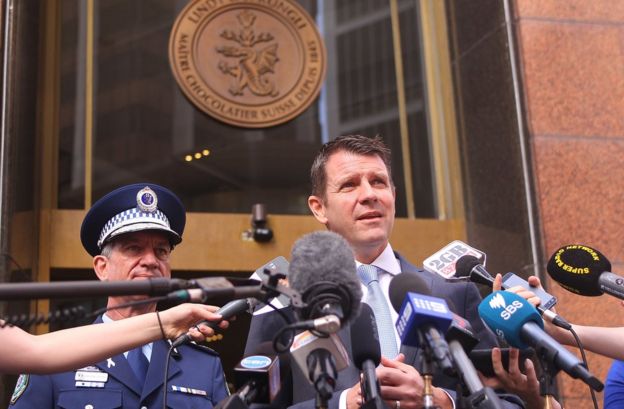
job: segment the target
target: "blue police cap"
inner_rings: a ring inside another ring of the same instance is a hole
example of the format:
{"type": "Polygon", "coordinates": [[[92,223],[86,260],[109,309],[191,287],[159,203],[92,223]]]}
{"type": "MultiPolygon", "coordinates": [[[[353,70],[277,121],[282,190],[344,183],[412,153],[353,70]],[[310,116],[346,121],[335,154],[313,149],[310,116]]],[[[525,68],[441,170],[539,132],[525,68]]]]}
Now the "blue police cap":
{"type": "Polygon", "coordinates": [[[185,209],[179,198],[167,188],[151,183],[139,183],[121,187],[109,193],[97,201],[87,213],[82,223],[80,236],[83,246],[91,256],[100,254],[102,247],[113,238],[121,234],[145,230],[159,230],[168,234],[172,246],[181,242],[186,219],[185,209]]]}

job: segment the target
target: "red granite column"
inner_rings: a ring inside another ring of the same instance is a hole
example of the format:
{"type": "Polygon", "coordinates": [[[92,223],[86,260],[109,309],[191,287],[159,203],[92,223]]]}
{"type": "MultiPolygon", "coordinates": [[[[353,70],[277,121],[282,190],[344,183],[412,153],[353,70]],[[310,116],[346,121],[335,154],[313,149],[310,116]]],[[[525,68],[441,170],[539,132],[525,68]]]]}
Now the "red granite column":
{"type": "MultiPolygon", "coordinates": [[[[515,5],[517,21],[515,25],[528,128],[532,148],[538,205],[542,226],[544,253],[548,258],[561,244],[582,243],[598,248],[612,263],[614,272],[624,275],[624,2],[607,0],[516,0],[515,5]]],[[[550,291],[559,297],[558,312],[572,322],[589,325],[610,326],[624,326],[624,309],[615,298],[606,295],[594,298],[576,296],[562,289],[555,282],[549,282],[550,291]]],[[[564,404],[569,408],[592,408],[587,387],[562,373],[559,380],[564,404]]],[[[600,378],[605,379],[611,360],[589,353],[589,369],[600,378]]]]}

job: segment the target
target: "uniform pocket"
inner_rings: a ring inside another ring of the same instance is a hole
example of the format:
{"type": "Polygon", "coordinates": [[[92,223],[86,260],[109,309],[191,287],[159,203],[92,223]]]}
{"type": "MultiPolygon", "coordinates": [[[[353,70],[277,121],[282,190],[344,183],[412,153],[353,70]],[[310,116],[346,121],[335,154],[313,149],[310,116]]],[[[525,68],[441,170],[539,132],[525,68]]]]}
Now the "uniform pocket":
{"type": "Polygon", "coordinates": [[[109,409],[122,408],[122,392],[117,390],[104,390],[91,389],[87,390],[74,390],[62,391],[59,393],[58,404],[58,408],[69,409],[83,408],[104,409],[109,409]]]}

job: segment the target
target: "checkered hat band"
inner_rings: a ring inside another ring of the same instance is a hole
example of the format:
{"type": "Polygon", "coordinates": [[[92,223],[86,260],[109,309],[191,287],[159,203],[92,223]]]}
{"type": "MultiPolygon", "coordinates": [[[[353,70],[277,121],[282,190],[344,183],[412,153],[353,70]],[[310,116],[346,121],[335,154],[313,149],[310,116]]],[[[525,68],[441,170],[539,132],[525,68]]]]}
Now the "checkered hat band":
{"type": "Polygon", "coordinates": [[[151,223],[158,224],[170,230],[170,224],[168,218],[159,210],[152,212],[144,212],[137,208],[132,209],[129,209],[116,215],[106,223],[100,235],[97,245],[101,247],[110,234],[120,228],[131,224],[140,223],[151,223]]]}

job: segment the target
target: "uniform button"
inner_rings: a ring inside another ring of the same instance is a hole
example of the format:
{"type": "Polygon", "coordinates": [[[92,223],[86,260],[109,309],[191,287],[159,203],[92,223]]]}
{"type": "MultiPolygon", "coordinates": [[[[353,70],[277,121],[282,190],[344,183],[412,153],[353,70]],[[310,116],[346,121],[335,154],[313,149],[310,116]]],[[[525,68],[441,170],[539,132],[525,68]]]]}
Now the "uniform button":
{"type": "Polygon", "coordinates": [[[85,409],[94,409],[94,406],[90,404],[86,404],[88,405],[85,405],[85,409]]]}
{"type": "Polygon", "coordinates": [[[141,409],[147,409],[147,407],[146,406],[142,406],[141,409]]]}

